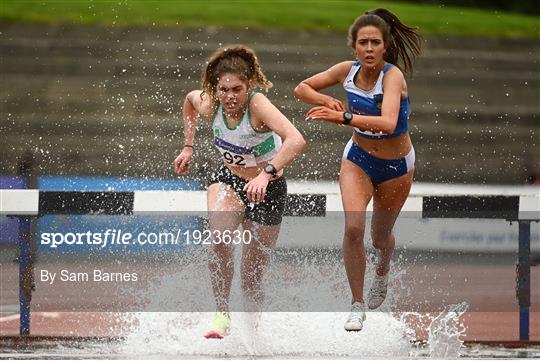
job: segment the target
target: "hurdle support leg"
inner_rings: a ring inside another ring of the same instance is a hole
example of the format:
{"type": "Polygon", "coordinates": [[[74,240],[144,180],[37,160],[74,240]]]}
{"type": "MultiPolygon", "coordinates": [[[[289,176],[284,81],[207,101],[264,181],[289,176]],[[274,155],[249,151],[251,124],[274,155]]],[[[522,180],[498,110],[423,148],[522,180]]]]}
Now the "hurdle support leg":
{"type": "Polygon", "coordinates": [[[531,290],[530,279],[530,221],[524,221],[520,220],[518,223],[519,227],[519,239],[518,262],[516,267],[517,275],[516,293],[519,304],[519,333],[520,341],[529,341],[530,302],[530,294],[531,290]]]}
{"type": "Polygon", "coordinates": [[[31,231],[32,217],[18,217],[19,225],[19,255],[18,259],[19,263],[19,302],[20,324],[20,329],[19,333],[21,337],[29,336],[30,332],[30,305],[34,281],[32,252],[31,241],[31,231]]]}

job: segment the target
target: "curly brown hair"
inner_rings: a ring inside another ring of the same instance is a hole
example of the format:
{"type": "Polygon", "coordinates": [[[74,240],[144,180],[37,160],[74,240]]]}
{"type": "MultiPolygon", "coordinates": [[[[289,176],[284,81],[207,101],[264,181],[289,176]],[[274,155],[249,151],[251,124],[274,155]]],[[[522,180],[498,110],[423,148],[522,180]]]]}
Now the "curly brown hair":
{"type": "Polygon", "coordinates": [[[237,74],[242,81],[251,81],[260,88],[269,89],[274,85],[266,78],[263,72],[254,50],[244,45],[229,45],[216,50],[209,58],[203,71],[202,84],[202,94],[207,94],[211,100],[212,108],[216,107],[218,102],[217,97],[217,86],[220,76],[227,73],[237,74]]]}

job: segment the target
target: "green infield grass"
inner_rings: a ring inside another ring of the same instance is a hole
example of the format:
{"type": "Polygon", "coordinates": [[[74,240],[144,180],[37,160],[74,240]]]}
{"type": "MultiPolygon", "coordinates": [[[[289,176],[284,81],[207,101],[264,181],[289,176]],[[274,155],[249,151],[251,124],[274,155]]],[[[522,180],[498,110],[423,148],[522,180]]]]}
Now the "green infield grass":
{"type": "Polygon", "coordinates": [[[139,25],[148,26],[226,26],[259,29],[345,31],[356,16],[369,9],[384,7],[396,13],[405,23],[419,27],[423,35],[436,35],[490,37],[515,37],[540,38],[540,17],[496,11],[433,5],[386,1],[321,1],[317,0],[297,1],[284,0],[264,1],[209,1],[165,0],[160,1],[140,0],[93,1],[89,0],[0,0],[0,20],[5,21],[91,24],[127,26],[139,25]]]}

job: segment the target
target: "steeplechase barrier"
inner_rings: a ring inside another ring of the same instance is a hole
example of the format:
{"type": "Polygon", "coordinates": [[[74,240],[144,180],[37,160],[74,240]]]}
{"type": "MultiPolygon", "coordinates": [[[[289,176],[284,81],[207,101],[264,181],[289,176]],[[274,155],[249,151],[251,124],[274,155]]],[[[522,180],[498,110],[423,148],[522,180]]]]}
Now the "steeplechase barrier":
{"type": "MultiPolygon", "coordinates": [[[[206,212],[206,191],[130,191],[126,192],[104,191],[53,191],[31,190],[0,190],[0,215],[19,218],[19,290],[20,336],[30,336],[30,306],[32,293],[33,263],[31,248],[31,220],[46,215],[147,215],[165,214],[172,215],[182,212],[206,212]]],[[[456,186],[432,185],[432,187],[414,188],[401,211],[421,212],[423,218],[447,218],[498,219],[519,223],[518,257],[516,267],[516,295],[519,307],[519,333],[520,341],[529,341],[531,294],[531,266],[535,265],[531,258],[531,222],[540,222],[540,188],[531,188],[500,191],[480,186],[456,186]]],[[[299,183],[289,187],[288,204],[285,216],[324,217],[327,211],[343,212],[340,195],[337,186],[329,187],[321,187],[299,183]]]]}

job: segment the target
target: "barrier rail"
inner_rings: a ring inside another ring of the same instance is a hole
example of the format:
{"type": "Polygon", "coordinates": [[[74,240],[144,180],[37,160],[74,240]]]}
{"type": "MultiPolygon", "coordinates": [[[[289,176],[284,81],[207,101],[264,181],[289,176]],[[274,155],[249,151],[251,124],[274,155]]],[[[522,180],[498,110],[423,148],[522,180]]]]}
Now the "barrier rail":
{"type": "MultiPolygon", "coordinates": [[[[19,232],[19,292],[20,314],[20,336],[30,335],[30,305],[32,293],[33,263],[30,244],[31,230],[30,226],[32,218],[44,215],[63,214],[121,215],[174,214],[180,212],[206,212],[206,191],[135,191],[129,192],[10,190],[0,190],[0,214],[18,218],[20,223],[19,232]]],[[[433,189],[422,194],[412,192],[402,210],[421,212],[423,218],[479,218],[500,219],[519,223],[519,238],[517,267],[516,294],[519,306],[519,328],[520,340],[525,341],[529,340],[530,299],[531,235],[530,223],[540,221],[540,190],[530,189],[526,192],[504,192],[505,194],[491,194],[480,188],[466,192],[459,188],[436,193],[433,189]]],[[[292,189],[293,193],[288,196],[287,216],[323,216],[330,211],[343,211],[339,194],[334,188],[332,192],[322,193],[312,192],[314,188],[297,186],[292,189]]]]}

